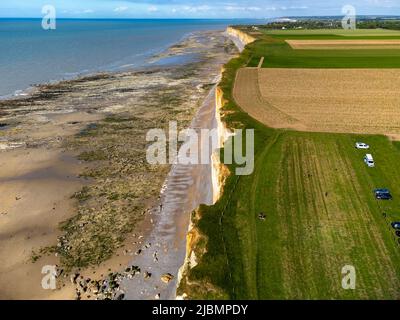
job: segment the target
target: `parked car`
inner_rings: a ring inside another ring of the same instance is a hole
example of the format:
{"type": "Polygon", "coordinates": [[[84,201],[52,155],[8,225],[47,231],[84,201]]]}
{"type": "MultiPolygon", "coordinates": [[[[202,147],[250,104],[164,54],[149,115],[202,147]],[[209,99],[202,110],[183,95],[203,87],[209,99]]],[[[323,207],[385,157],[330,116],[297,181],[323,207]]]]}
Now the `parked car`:
{"type": "Polygon", "coordinates": [[[359,149],[368,149],[371,147],[367,144],[362,142],[357,142],[355,145],[356,148],[359,149]]]}
{"type": "Polygon", "coordinates": [[[396,236],[400,237],[400,230],[398,230],[395,232],[396,236]]]}
{"type": "Polygon", "coordinates": [[[379,200],[391,200],[392,198],[392,196],[389,190],[387,189],[376,189],[375,191],[374,189],[375,198],[379,200]]]}
{"type": "Polygon", "coordinates": [[[365,158],[364,156],[364,161],[368,166],[369,167],[375,167],[375,166],[374,160],[371,154],[366,154],[365,158]]]}
{"type": "Polygon", "coordinates": [[[400,222],[392,222],[391,225],[394,229],[399,230],[400,230],[400,222]]]}

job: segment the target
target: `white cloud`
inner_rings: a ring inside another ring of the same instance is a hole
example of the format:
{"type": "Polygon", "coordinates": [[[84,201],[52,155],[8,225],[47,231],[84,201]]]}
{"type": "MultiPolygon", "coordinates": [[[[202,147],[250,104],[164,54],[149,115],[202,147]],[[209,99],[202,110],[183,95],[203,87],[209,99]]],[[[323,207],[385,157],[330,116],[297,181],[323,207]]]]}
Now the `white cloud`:
{"type": "MultiPolygon", "coordinates": [[[[90,9],[87,9],[83,10],[76,10],[70,13],[77,14],[91,14],[95,12],[94,10],[90,9]]],[[[66,14],[67,13],[69,12],[68,10],[64,10],[66,14]]]]}
{"type": "Polygon", "coordinates": [[[150,6],[149,8],[148,6],[148,11],[151,12],[157,12],[158,10],[159,9],[155,6],[150,6]]]}
{"type": "Polygon", "coordinates": [[[123,6],[119,6],[121,7],[117,7],[112,11],[117,12],[123,12],[129,9],[127,8],[129,7],[123,6]]]}
{"type": "Polygon", "coordinates": [[[286,10],[301,10],[308,9],[308,7],[306,6],[293,6],[285,7],[287,6],[283,6],[278,9],[285,11],[286,10]]]}
{"type": "Polygon", "coordinates": [[[292,6],[288,8],[294,10],[299,10],[308,9],[308,7],[306,6],[292,6]]]}
{"type": "Polygon", "coordinates": [[[186,11],[191,13],[204,12],[208,11],[212,9],[210,6],[206,5],[203,5],[199,6],[185,6],[182,8],[186,11]]]}
{"type": "Polygon", "coordinates": [[[228,11],[244,11],[257,12],[262,10],[262,8],[254,6],[249,7],[241,6],[235,6],[231,5],[229,6],[225,6],[225,9],[228,11]]]}
{"type": "Polygon", "coordinates": [[[252,11],[259,11],[262,9],[258,7],[248,7],[247,10],[252,11]]]}

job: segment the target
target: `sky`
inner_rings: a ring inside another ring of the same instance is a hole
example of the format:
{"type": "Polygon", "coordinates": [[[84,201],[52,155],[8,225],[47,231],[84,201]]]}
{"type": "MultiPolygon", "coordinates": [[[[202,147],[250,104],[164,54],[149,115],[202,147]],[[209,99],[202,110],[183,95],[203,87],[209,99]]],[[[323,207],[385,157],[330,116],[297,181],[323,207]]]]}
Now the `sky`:
{"type": "Polygon", "coordinates": [[[400,15],[400,0],[276,0],[0,0],[0,17],[42,17],[42,6],[47,5],[52,5],[56,8],[57,18],[229,18],[265,18],[293,16],[338,15],[342,15],[342,6],[347,5],[354,5],[357,15],[400,15]]]}

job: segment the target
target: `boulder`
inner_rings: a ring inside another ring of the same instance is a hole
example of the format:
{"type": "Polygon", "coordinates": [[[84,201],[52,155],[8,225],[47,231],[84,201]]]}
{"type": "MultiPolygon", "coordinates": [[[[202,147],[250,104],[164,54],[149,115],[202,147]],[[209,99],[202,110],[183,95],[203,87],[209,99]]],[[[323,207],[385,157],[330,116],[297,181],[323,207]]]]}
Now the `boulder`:
{"type": "Polygon", "coordinates": [[[167,274],[163,274],[161,277],[161,279],[164,283],[168,283],[174,279],[174,276],[169,273],[165,273],[167,274]]]}

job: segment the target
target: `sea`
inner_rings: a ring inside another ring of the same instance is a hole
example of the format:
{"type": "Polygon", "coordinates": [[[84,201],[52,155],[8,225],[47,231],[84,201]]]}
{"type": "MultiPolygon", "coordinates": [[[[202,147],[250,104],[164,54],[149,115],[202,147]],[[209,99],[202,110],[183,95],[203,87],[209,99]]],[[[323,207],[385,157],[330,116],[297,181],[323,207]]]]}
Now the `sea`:
{"type": "Polygon", "coordinates": [[[35,85],[69,79],[85,75],[101,72],[118,72],[142,67],[149,63],[151,57],[164,51],[172,45],[179,42],[192,33],[204,30],[224,30],[228,25],[247,24],[262,24],[266,21],[241,19],[229,20],[165,20],[159,19],[153,20],[70,19],[57,19],[56,30],[43,30],[41,19],[0,19],[0,98],[9,98],[13,96],[24,95],[35,85]]]}

